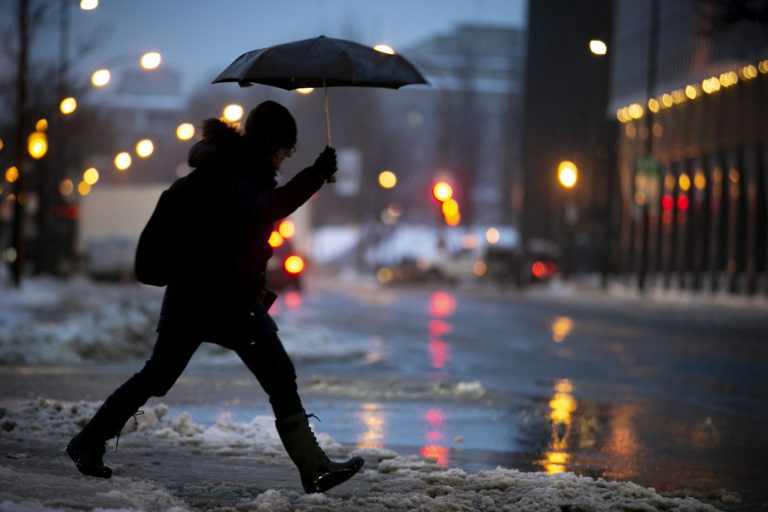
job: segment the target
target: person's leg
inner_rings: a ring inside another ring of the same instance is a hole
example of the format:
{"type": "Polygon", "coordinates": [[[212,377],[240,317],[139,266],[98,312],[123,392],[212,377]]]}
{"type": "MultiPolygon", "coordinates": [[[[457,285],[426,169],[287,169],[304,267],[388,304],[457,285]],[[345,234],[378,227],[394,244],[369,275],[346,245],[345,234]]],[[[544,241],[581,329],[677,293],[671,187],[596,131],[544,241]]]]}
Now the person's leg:
{"type": "Polygon", "coordinates": [[[109,478],[113,472],[103,464],[104,445],[107,440],[117,435],[127,420],[152,396],[164,396],[170,389],[186,367],[201,342],[176,333],[161,332],[158,337],[152,355],[143,368],[110,395],[85,427],[70,442],[67,447],[67,452],[81,472],[88,475],[109,478]]]}
{"type": "Polygon", "coordinates": [[[276,419],[275,425],[288,454],[298,468],[305,493],[323,492],[342,483],[352,477],[362,468],[364,461],[359,457],[354,457],[344,462],[330,461],[318,444],[309,424],[297,390],[295,369],[276,332],[263,332],[249,343],[238,349],[237,353],[246,365],[254,374],[269,397],[276,419]]]}
{"type": "Polygon", "coordinates": [[[248,368],[254,375],[268,396],[276,418],[280,419],[304,411],[302,403],[298,393],[295,368],[289,356],[286,352],[276,332],[267,331],[259,334],[257,339],[252,340],[235,351],[248,368]]]}

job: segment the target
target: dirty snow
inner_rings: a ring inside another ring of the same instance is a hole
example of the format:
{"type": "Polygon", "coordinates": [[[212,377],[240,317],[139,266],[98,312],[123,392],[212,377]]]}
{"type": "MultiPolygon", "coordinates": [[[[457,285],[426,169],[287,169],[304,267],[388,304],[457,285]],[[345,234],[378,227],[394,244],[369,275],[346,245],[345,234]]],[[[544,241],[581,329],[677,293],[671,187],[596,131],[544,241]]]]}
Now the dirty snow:
{"type": "MultiPolygon", "coordinates": [[[[366,469],[357,478],[357,486],[347,484],[328,494],[305,495],[293,489],[264,489],[250,492],[237,482],[227,480],[229,456],[231,461],[252,460],[255,476],[261,464],[290,464],[282,449],[270,417],[256,416],[249,422],[220,421],[210,427],[197,424],[186,412],[170,418],[164,404],[145,408],[143,415],[128,423],[121,439],[121,450],[147,450],[166,459],[184,457],[186,452],[217,453],[221,458],[215,467],[191,468],[197,464],[194,457],[189,459],[189,475],[177,475],[188,485],[209,494],[228,497],[219,505],[206,500],[204,510],[324,511],[359,510],[386,511],[494,511],[567,510],[602,511],[616,510],[715,511],[713,507],[690,498],[663,497],[653,490],[626,482],[611,482],[567,473],[556,475],[523,472],[502,468],[470,474],[460,469],[442,469],[435,462],[415,456],[401,456],[389,450],[368,449],[357,452],[366,459],[366,469]]],[[[102,510],[106,511],[169,510],[177,512],[201,509],[200,502],[186,501],[183,494],[155,479],[143,478],[139,470],[117,467],[115,476],[110,480],[90,479],[78,475],[58,449],[31,455],[10,451],[13,446],[51,445],[60,447],[95,411],[98,404],[87,402],[63,402],[39,399],[0,411],[0,443],[6,459],[0,463],[0,511],[102,510]],[[36,465],[35,458],[51,458],[36,465]]],[[[320,443],[332,457],[346,456],[344,449],[330,437],[319,434],[320,443]]],[[[108,462],[120,457],[109,453],[108,462]]]]}
{"type": "MultiPolygon", "coordinates": [[[[93,362],[144,360],[150,353],[156,337],[155,329],[162,299],[162,289],[148,286],[119,284],[101,284],[82,279],[67,282],[54,279],[37,278],[26,280],[21,290],[0,288],[0,364],[78,364],[93,362]]],[[[286,348],[295,360],[345,359],[365,356],[365,344],[356,339],[340,339],[328,330],[318,326],[307,329],[299,323],[281,325],[280,334],[286,348]]],[[[239,360],[233,352],[205,343],[200,351],[205,355],[206,364],[239,364],[239,360]]]]}

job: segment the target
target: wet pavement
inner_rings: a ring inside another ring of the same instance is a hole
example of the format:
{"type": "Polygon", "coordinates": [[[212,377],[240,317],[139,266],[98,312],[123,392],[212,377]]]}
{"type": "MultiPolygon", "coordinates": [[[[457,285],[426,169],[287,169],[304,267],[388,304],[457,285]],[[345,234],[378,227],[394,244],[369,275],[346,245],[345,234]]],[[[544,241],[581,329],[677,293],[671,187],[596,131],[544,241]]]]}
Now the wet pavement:
{"type": "Polygon", "coordinates": [[[280,302],[280,321],[333,326],[334,333],[365,345],[367,354],[358,361],[300,364],[298,373],[328,375],[353,383],[361,379],[396,386],[398,380],[451,385],[480,382],[484,395],[463,400],[318,402],[324,416],[322,428],[342,442],[359,446],[406,446],[445,464],[480,470],[499,464],[525,470],[570,471],[589,476],[633,481],[665,492],[692,491],[703,497],[724,490],[739,492],[744,507],[768,505],[768,316],[764,311],[698,304],[661,304],[635,300],[591,299],[488,290],[458,289],[381,289],[374,287],[316,286],[311,292],[280,302]]]}
{"type": "MultiPolygon", "coordinates": [[[[564,472],[635,482],[670,494],[686,492],[705,499],[735,492],[741,497],[725,508],[753,510],[768,506],[768,315],[762,310],[707,305],[673,304],[594,296],[574,297],[490,289],[382,288],[372,285],[316,281],[303,293],[282,294],[273,312],[281,325],[326,329],[341,346],[354,348],[326,358],[299,357],[296,362],[306,408],[322,418],[317,428],[347,446],[385,448],[433,457],[441,464],[474,471],[502,466],[528,471],[564,472]]],[[[243,366],[209,365],[201,353],[167,396],[153,400],[170,404],[172,413],[187,409],[200,424],[223,419],[247,421],[255,414],[269,414],[268,402],[243,366]]],[[[138,367],[131,364],[70,367],[1,367],[0,382],[6,400],[40,396],[71,400],[100,400],[138,367]]]]}

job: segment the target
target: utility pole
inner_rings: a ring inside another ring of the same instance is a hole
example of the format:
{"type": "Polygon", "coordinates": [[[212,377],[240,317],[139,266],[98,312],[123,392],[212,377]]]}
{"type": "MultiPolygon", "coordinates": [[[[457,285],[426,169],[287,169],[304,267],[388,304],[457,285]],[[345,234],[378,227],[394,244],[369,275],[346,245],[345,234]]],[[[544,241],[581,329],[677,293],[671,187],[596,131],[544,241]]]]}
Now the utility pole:
{"type": "Polygon", "coordinates": [[[18,179],[14,182],[13,193],[15,197],[13,222],[12,227],[12,247],[15,252],[12,264],[12,277],[14,286],[20,287],[24,261],[24,206],[23,183],[28,170],[26,163],[26,155],[25,138],[27,119],[27,80],[28,52],[30,36],[29,31],[29,0],[18,0],[18,45],[16,87],[17,91],[16,112],[16,157],[15,162],[18,169],[18,179]]]}

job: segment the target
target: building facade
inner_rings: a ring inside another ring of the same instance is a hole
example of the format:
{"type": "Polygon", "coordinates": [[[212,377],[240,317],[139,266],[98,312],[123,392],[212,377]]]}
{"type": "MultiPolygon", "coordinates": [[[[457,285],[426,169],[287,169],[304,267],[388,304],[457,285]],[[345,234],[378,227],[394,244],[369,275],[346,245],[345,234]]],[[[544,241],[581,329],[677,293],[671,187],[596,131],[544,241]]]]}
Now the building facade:
{"type": "Polygon", "coordinates": [[[618,0],[616,4],[610,108],[619,122],[617,152],[621,203],[619,271],[643,289],[648,286],[743,293],[753,293],[766,287],[766,198],[768,194],[768,132],[766,125],[768,82],[768,2],[685,0],[664,3],[658,0],[618,0]]]}

